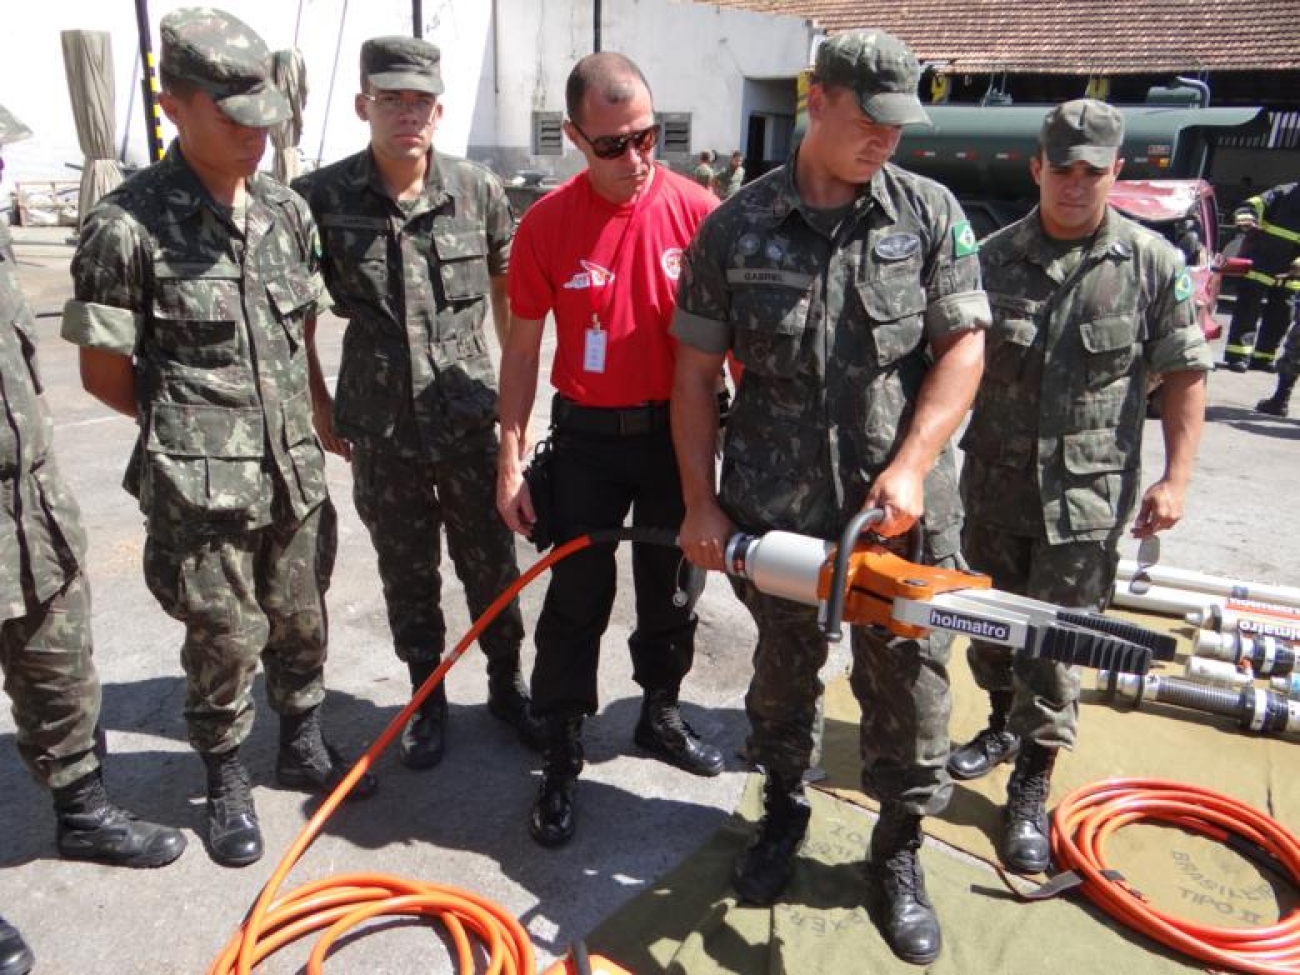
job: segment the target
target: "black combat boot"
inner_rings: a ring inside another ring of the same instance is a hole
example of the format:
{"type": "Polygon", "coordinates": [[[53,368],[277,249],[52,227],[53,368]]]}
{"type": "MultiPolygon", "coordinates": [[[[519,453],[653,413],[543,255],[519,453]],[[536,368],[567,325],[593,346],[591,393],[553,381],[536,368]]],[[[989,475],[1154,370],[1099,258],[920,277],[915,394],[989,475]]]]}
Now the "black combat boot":
{"type": "MultiPolygon", "coordinates": [[[[437,766],[444,758],[447,715],[447,705],[445,682],[441,682],[429,695],[419,709],[409,720],[400,737],[400,753],[403,764],[412,769],[428,769],[437,766]]],[[[408,665],[413,691],[417,691],[437,668],[438,661],[409,661],[408,665]]]]}
{"type": "Polygon", "coordinates": [[[492,716],[510,726],[524,745],[533,751],[540,752],[544,750],[546,741],[543,726],[532,713],[530,696],[516,656],[513,660],[488,663],[489,689],[488,710],[492,716]]]}
{"type": "Polygon", "coordinates": [[[34,965],[34,955],[16,928],[0,916],[0,975],[28,975],[34,965]]]}
{"type": "Polygon", "coordinates": [[[581,716],[560,713],[547,716],[543,722],[545,737],[543,776],[538,798],[531,813],[530,832],[536,842],[545,847],[557,847],[569,842],[575,831],[574,796],[578,777],[584,765],[584,756],[581,735],[583,720],[581,716]]]}
{"type": "Polygon", "coordinates": [[[925,888],[924,875],[918,855],[922,842],[921,817],[894,805],[882,806],[881,815],[871,837],[871,862],[866,875],[872,886],[872,915],[889,947],[900,959],[913,964],[930,964],[940,955],[942,940],[938,920],[925,888]]]}
{"type": "Polygon", "coordinates": [[[1285,418],[1289,416],[1289,405],[1293,389],[1296,383],[1296,377],[1291,375],[1279,374],[1276,390],[1271,397],[1259,401],[1255,407],[1255,411],[1270,415],[1285,418]]]}
{"type": "Polygon", "coordinates": [[[263,841],[253,800],[248,772],[238,755],[237,748],[221,753],[204,753],[202,757],[207,770],[207,834],[209,854],[213,861],[222,866],[241,867],[254,863],[263,855],[263,841]]]}
{"type": "Polygon", "coordinates": [[[700,776],[711,777],[720,774],[724,767],[724,757],[719,749],[703,741],[682,716],[676,693],[664,690],[654,690],[645,692],[639,719],[634,732],[634,743],[668,763],[700,776]]]}
{"type": "Polygon", "coordinates": [[[1000,763],[1014,759],[1020,749],[1019,737],[1008,730],[1007,725],[1013,697],[1011,690],[989,692],[991,707],[988,726],[967,743],[951,752],[947,765],[948,773],[955,779],[968,780],[979,778],[987,774],[1000,763]]]}
{"type": "Polygon", "coordinates": [[[747,848],[736,861],[733,872],[733,884],[743,902],[765,906],[774,903],[788,884],[793,871],[795,857],[806,835],[811,812],[801,779],[791,783],[780,775],[768,774],[764,786],[764,814],[747,848]]]}
{"type": "MultiPolygon", "coordinates": [[[[276,780],[282,787],[330,794],[348,773],[350,764],[337,749],[325,741],[320,724],[320,707],[316,706],[298,714],[280,716],[280,742],[276,765],[276,780]]],[[[374,775],[368,772],[355,783],[349,798],[367,798],[377,790],[377,781],[374,775]]]]}
{"type": "Polygon", "coordinates": [[[140,820],[116,805],[109,799],[103,785],[100,771],[96,770],[68,786],[54,789],[53,798],[57,821],[57,845],[61,856],[68,859],[91,860],[110,865],[149,868],[163,866],[178,858],[187,844],[184,837],[177,829],[140,820]]]}
{"type": "Polygon", "coordinates": [[[1033,741],[1026,741],[1016,761],[1015,769],[1008,783],[1008,803],[1005,809],[1006,820],[1002,854],[1003,863],[1012,871],[1029,874],[1047,871],[1050,860],[1050,841],[1046,805],[1050,790],[1050,779],[1057,755],[1057,750],[1046,748],[1033,741]]]}

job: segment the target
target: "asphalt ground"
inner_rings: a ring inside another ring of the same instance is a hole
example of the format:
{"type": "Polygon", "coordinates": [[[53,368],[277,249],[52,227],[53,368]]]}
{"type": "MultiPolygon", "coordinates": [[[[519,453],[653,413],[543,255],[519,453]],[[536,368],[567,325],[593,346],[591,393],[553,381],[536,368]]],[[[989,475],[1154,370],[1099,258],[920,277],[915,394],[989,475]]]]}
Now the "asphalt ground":
{"type": "MultiPolygon", "coordinates": [[[[202,845],[204,783],[201,764],[187,745],[182,717],[181,626],[164,614],[144,587],[141,569],[143,518],[119,484],[136,429],[81,391],[74,348],[59,338],[60,309],[70,294],[68,229],[15,229],[20,276],[38,319],[39,349],[61,468],[80,502],[89,539],[97,662],[104,688],[103,722],[108,732],[107,780],[114,799],[141,815],[184,829],[190,845],[182,857],[164,870],[137,872],[58,860],[48,794],[28,777],[13,748],[13,722],[6,708],[0,720],[0,912],[19,926],[37,953],[37,973],[192,973],[206,968],[236,927],[316,803],[304,794],[279,790],[272,780],[277,728],[258,678],[256,726],[245,748],[268,852],[262,862],[238,871],[212,864],[202,845]]],[[[525,825],[538,782],[537,761],[486,710],[486,678],[474,651],[448,677],[451,717],[447,758],[435,771],[412,772],[389,753],[378,764],[381,792],[363,803],[344,805],[290,878],[290,885],[336,873],[379,871],[460,887],[492,900],[525,924],[542,966],[701,845],[736,806],[745,780],[743,697],[749,674],[753,626],[722,578],[712,577],[702,600],[696,666],[683,691],[687,719],[728,753],[728,769],[717,779],[699,779],[640,755],[631,740],[640,698],[624,648],[631,623],[630,575],[623,559],[620,595],[606,640],[600,682],[603,709],[586,726],[587,767],[580,782],[578,836],[562,850],[544,850],[532,843],[525,825]]],[[[1295,485],[1300,478],[1300,421],[1259,417],[1249,407],[1272,389],[1272,376],[1212,375],[1207,427],[1184,523],[1164,538],[1162,563],[1251,579],[1300,585],[1295,485]]],[[[374,740],[409,697],[406,674],[391,648],[372,548],[352,506],[349,468],[331,456],[327,474],[340,517],[340,554],[328,598],[332,624],[325,725],[333,741],[355,756],[374,740]]],[[[400,920],[384,924],[382,933],[349,942],[329,962],[331,973],[451,972],[447,949],[427,927],[400,920]]],[[[451,634],[469,627],[461,586],[446,562],[444,602],[451,634]]],[[[324,320],[319,335],[326,372],[333,375],[342,336],[341,322],[324,320]]],[[[1144,449],[1148,477],[1162,466],[1159,429],[1151,420],[1144,449]]],[[[269,972],[297,972],[307,952],[294,947],[266,966],[269,972]]],[[[530,631],[544,590],[540,581],[522,595],[530,631]]],[[[537,560],[531,545],[519,542],[521,568],[537,560]]],[[[948,937],[960,937],[961,918],[943,918],[948,937]]],[[[544,429],[549,396],[542,392],[535,421],[544,429]]]]}

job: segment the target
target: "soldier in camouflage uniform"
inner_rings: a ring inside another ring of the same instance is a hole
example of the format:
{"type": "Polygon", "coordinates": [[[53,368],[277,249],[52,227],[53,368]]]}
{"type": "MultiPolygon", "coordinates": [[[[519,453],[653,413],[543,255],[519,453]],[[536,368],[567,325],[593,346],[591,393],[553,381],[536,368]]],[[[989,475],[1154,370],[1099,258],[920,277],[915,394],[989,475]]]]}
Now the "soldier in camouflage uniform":
{"type": "MultiPolygon", "coordinates": [[[[334,405],[314,353],[314,320],[307,324],[316,423],[327,447],[352,460],[355,504],[375,546],[395,648],[417,690],[434,671],[445,648],[446,626],[440,604],[440,531],[445,523],[450,552],[474,618],[519,577],[512,534],[495,512],[497,384],[482,330],[489,293],[498,334],[507,327],[506,271],[515,224],[501,182],[481,165],[435,152],[431,145],[442,110],[439,48],[409,36],[366,40],[361,51],[361,93],[356,96],[356,112],[372,129],[369,148],[295,182],[322,228],[324,276],[338,312],[349,319],[334,405]]],[[[489,668],[489,712],[512,725],[527,743],[537,743],[519,663],[524,623],[515,600],[481,637],[489,668]]],[[[403,730],[402,761],[414,768],[430,768],[443,759],[447,705],[444,686],[439,685],[403,730]]]]}
{"type": "MultiPolygon", "coordinates": [[[[322,302],[315,227],[305,204],[286,188],[256,173],[269,127],[289,114],[289,104],[270,82],[270,55],[261,39],[241,21],[213,8],[183,8],[162,19],[162,107],[179,131],[164,160],[130,178],[89,213],[73,263],[75,297],[64,310],[63,336],[81,346],[82,379],[88,392],[139,422],[140,434],[124,480],[146,516],[145,578],[164,610],[187,625],[181,660],[188,678],[185,711],[191,743],[208,767],[207,839],[214,860],[239,867],[260,858],[262,842],[246,771],[237,754],[253,723],[251,687],[259,656],[264,664],[269,704],[281,715],[277,779],[285,786],[328,791],[342,778],[347,764],[323,739],[320,723],[327,627],[324,601],[336,545],[336,517],[327,495],[321,449],[311,427],[304,321],[322,302]]],[[[369,776],[357,786],[360,795],[374,790],[369,776]]]]}
{"type": "MultiPolygon", "coordinates": [[[[705,568],[722,569],[724,545],[733,530],[758,533],[779,529],[833,540],[860,509],[884,508],[883,535],[900,535],[922,518],[926,561],[950,567],[958,550],[960,514],[951,437],[976,391],[989,309],[981,289],[976,242],[958,203],[942,186],[887,164],[904,124],[927,121],[915,93],[921,71],[907,46],[881,31],[837,34],[819,49],[808,99],[809,131],[789,164],[745,186],[708,218],[686,255],[673,331],[681,341],[673,399],[673,427],[688,509],[679,539],[688,558],[705,568]],[[719,490],[713,491],[714,379],[728,351],[745,369],[728,420],[719,490]]],[[[947,670],[951,638],[901,639],[853,626],[851,687],[862,706],[862,784],[883,806],[871,843],[872,912],[896,955],[922,965],[938,956],[941,938],[918,860],[922,816],[943,810],[952,788],[944,769],[951,702],[947,670]]],[[[755,758],[766,771],[765,813],[750,847],[737,862],[735,884],[744,901],[773,902],[789,880],[810,814],[801,779],[809,765],[821,668],[828,654],[815,609],[762,594],[746,581],[733,582],[758,625],[755,672],[746,700],[755,758]]]]}
{"type": "MultiPolygon", "coordinates": [[[[9,226],[0,219],[0,481],[5,499],[0,531],[0,671],[11,700],[19,753],[32,775],[53,792],[57,843],[61,856],[132,867],[157,867],[173,861],[185,848],[184,836],[175,829],[138,820],[109,801],[102,782],[97,728],[101,701],[100,684],[93,661],[89,587],[84,574],[85,542],[79,510],[59,472],[53,452],[53,425],[37,368],[35,319],[20,290],[9,226]]],[[[17,931],[0,917],[0,975],[22,975],[32,967],[33,956],[17,931]]],[[[0,105],[0,146],[28,137],[31,131],[0,105]]]]}
{"type": "MultiPolygon", "coordinates": [[[[988,337],[985,374],[962,446],[966,453],[961,483],[966,515],[962,550],[973,568],[990,574],[997,588],[1071,607],[1099,609],[1115,577],[1118,538],[1138,503],[1140,454],[1148,376],[1163,375],[1164,474],[1143,494],[1132,534],[1144,538],[1178,523],[1204,416],[1204,371],[1212,367],[1209,350],[1194,318],[1191,278],[1177,251],[1163,239],[1106,207],[1106,195],[1121,168],[1122,114],[1102,102],[1082,99],[1060,105],[1046,117],[1032,171],[1041,188],[1039,208],[983,243],[980,260],[994,318],[988,337]]],[[[950,757],[949,772],[969,780],[1014,757],[1001,855],[1008,867],[1027,873],[1047,869],[1049,852],[1045,807],[1055,756],[1076,741],[1078,676],[1067,666],[1013,659],[1005,647],[972,640],[967,656],[975,678],[993,700],[990,725],[950,757]]]]}

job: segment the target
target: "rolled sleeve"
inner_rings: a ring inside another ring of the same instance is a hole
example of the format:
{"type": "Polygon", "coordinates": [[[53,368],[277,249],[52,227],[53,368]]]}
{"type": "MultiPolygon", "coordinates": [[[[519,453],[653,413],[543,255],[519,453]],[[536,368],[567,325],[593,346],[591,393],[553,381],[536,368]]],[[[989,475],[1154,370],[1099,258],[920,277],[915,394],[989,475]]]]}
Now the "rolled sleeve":
{"type": "Polygon", "coordinates": [[[64,338],[80,346],[100,349],[128,356],[133,354],[139,337],[146,324],[145,267],[150,251],[133,219],[120,207],[108,205],[94,208],[88,216],[71,264],[74,296],[64,307],[61,333],[64,338]]]}
{"type": "Polygon", "coordinates": [[[143,322],[141,316],[127,309],[91,302],[74,300],[65,303],[62,320],[61,334],[63,338],[79,346],[107,351],[126,356],[132,356],[143,322]]]}
{"type": "Polygon", "coordinates": [[[489,249],[489,272],[493,277],[507,273],[516,226],[510,203],[500,180],[490,174],[487,179],[487,208],[485,223],[489,249]]]}
{"type": "Polygon", "coordinates": [[[677,292],[677,303],[670,331],[680,341],[709,354],[724,354],[732,347],[733,335],[730,312],[730,292],[724,270],[713,255],[720,250],[716,212],[706,221],[684,254],[677,292]]]}
{"type": "Polygon", "coordinates": [[[688,312],[678,308],[674,314],[670,330],[672,335],[685,344],[711,354],[723,354],[730,350],[732,344],[733,330],[728,323],[688,312]]]}
{"type": "Polygon", "coordinates": [[[1198,328],[1181,328],[1147,345],[1146,355],[1152,371],[1163,374],[1185,371],[1208,371],[1213,369],[1213,357],[1210,348],[1198,328]]]}
{"type": "Polygon", "coordinates": [[[939,341],[953,334],[979,329],[987,329],[991,323],[991,311],[986,293],[980,290],[945,295],[930,303],[925,311],[925,325],[927,337],[931,342],[939,341]]]}

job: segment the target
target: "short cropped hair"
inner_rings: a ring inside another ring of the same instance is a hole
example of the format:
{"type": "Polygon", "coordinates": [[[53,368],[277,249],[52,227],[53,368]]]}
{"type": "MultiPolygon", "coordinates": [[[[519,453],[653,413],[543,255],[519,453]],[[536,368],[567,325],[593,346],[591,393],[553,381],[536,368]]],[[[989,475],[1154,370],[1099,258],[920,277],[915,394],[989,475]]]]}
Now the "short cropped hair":
{"type": "Polygon", "coordinates": [[[612,104],[622,104],[630,101],[636,96],[638,83],[650,94],[650,87],[639,67],[626,56],[613,52],[600,52],[583,57],[573,68],[567,80],[565,92],[566,109],[570,119],[578,120],[583,101],[590,90],[596,90],[603,99],[612,104]]]}

